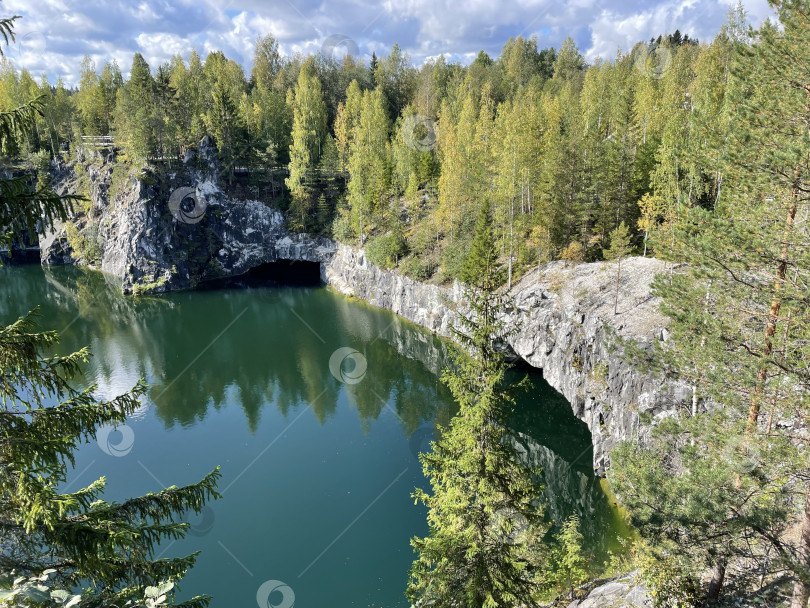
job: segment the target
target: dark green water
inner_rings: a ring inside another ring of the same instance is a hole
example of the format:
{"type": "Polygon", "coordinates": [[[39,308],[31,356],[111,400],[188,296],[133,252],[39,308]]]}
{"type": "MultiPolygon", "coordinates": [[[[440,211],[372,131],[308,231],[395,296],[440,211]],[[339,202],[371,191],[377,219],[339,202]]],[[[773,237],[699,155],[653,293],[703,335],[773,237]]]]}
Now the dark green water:
{"type": "MultiPolygon", "coordinates": [[[[77,455],[72,490],[103,475],[108,477],[108,500],[193,482],[218,465],[222,466],[221,499],[192,521],[192,535],[162,548],[166,556],[202,550],[197,565],[183,583],[183,595],[211,593],[216,608],[257,606],[257,592],[268,596],[262,606],[281,606],[294,593],[296,606],[408,606],[403,594],[412,557],[409,538],[426,533],[425,511],[409,497],[414,487],[426,487],[415,453],[431,439],[435,424],[446,424],[452,414],[451,397],[436,376],[447,360],[447,344],[390,313],[348,299],[323,288],[260,287],[214,290],[137,299],[121,297],[115,281],[103,275],[77,268],[0,267],[0,323],[6,323],[40,305],[43,328],[63,331],[62,353],[90,345],[94,355],[82,383],[97,383],[101,398],[125,392],[143,375],[152,387],[142,409],[123,429],[111,432],[105,441],[84,445],[77,455]],[[265,581],[280,581],[290,588],[271,591],[265,581]]],[[[515,434],[534,463],[543,465],[548,515],[557,522],[575,512],[582,517],[588,548],[599,562],[626,528],[591,471],[590,436],[586,426],[572,416],[569,405],[535,373],[530,375],[532,389],[519,399],[515,434]]]]}

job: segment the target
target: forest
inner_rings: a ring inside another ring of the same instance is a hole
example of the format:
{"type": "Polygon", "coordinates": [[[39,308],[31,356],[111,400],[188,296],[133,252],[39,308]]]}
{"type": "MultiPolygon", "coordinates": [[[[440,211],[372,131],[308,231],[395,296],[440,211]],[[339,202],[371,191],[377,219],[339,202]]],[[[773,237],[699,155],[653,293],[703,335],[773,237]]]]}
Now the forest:
{"type": "Polygon", "coordinates": [[[271,34],[257,41],[249,78],[239,63],[213,51],[203,60],[195,51],[161,66],[150,66],[136,53],[126,82],[115,62],[96,67],[88,56],[82,62],[78,89],[34,77],[5,60],[0,71],[0,110],[9,110],[41,95],[45,107],[33,127],[3,141],[3,151],[33,167],[45,167],[50,157],[74,158],[82,136],[115,136],[118,162],[139,168],[176,163],[207,134],[213,135],[224,167],[249,170],[257,192],[271,179],[280,180],[278,169],[287,169],[285,195],[272,202],[286,211],[291,229],[328,234],[341,241],[365,246],[372,261],[422,280],[450,281],[458,277],[465,252],[470,245],[475,211],[483,200],[492,200],[499,249],[508,266],[507,282],[539,263],[562,258],[574,262],[601,259],[611,231],[624,223],[638,252],[648,251],[647,236],[669,223],[681,207],[713,205],[723,179],[715,161],[726,133],[733,86],[731,67],[736,45],[745,44],[744,16],[739,8],[711,44],[701,44],[676,31],[588,65],[570,38],[558,49],[538,49],[536,39],[510,38],[496,60],[481,52],[469,66],[436,60],[415,68],[396,43],[386,57],[372,57],[369,65],[347,54],[340,61],[331,55],[281,57],[271,34]]]}
{"type": "MultiPolygon", "coordinates": [[[[566,603],[593,570],[580,549],[576,520],[569,521],[550,548],[530,474],[514,460],[501,424],[511,404],[503,355],[495,347],[505,286],[548,261],[617,263],[617,290],[624,256],[653,254],[669,263],[652,287],[669,322],[666,335],[648,350],[616,338],[613,347],[655,378],[678,379],[690,396],[655,421],[636,404],[639,423],[652,429],[646,442],[625,441],[612,451],[608,480],[640,536],[602,570],[618,572],[640,569],[658,607],[713,605],[787,605],[806,608],[810,594],[810,461],[807,454],[810,376],[810,242],[808,235],[810,176],[810,3],[787,0],[771,3],[779,18],[753,30],[739,5],[710,44],[669,32],[607,59],[587,63],[570,38],[558,49],[538,49],[536,39],[510,39],[496,59],[482,53],[468,66],[436,60],[415,68],[398,46],[367,64],[349,56],[282,57],[272,35],[257,41],[249,79],[240,64],[216,52],[151,67],[136,53],[128,81],[115,63],[98,67],[85,58],[77,90],[40,80],[4,61],[0,75],[0,143],[8,166],[38,171],[41,190],[30,193],[19,177],[1,179],[0,225],[18,228],[15,209],[24,208],[29,224],[71,219],[60,197],[47,190],[47,166],[54,159],[70,162],[80,154],[83,136],[114,136],[117,164],[144,177],[177,163],[208,134],[214,139],[228,181],[246,171],[258,197],[281,173],[286,193],[269,201],[284,210],[291,229],[319,233],[365,248],[371,261],[425,281],[463,281],[474,314],[464,317],[455,337],[467,348],[443,378],[461,410],[421,460],[430,488],[411,495],[428,508],[429,535],[411,540],[417,554],[406,595],[416,605],[488,607],[538,604],[552,596],[566,603]],[[495,517],[505,509],[525,517],[528,541],[503,542],[513,530],[495,517]]],[[[44,456],[27,441],[4,443],[2,516],[19,509],[26,521],[9,525],[31,555],[50,543],[77,560],[65,580],[73,585],[96,568],[111,585],[104,599],[164,598],[194,559],[149,561],[160,538],[182,536],[184,524],[167,523],[176,515],[216,497],[216,469],[197,484],[115,506],[95,502],[104,484],[67,496],[29,472],[34,466],[65,480],[71,450],[99,424],[127,420],[145,387],[141,384],[115,402],[98,404],[64,380],[77,374],[88,353],[42,359],[56,333],[38,333],[31,315],[0,329],[4,398],[36,416],[0,417],[5,436],[45,438],[44,456]],[[42,404],[53,395],[64,399],[65,418],[42,404]],[[121,567],[118,549],[139,546],[121,567]],[[65,521],[66,514],[86,512],[94,518],[65,521]],[[92,540],[103,549],[97,560],[87,546],[92,540]],[[154,579],[169,582],[165,589],[145,585],[154,579]]]]}

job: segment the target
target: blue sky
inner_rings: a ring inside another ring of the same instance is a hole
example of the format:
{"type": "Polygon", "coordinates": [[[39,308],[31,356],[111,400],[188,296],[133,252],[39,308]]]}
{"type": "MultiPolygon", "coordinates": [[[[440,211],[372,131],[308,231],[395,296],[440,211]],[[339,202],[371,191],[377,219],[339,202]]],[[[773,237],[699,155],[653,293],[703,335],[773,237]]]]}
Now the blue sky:
{"type": "MultiPolygon", "coordinates": [[[[37,78],[45,72],[53,83],[58,75],[68,84],[76,83],[80,59],[88,53],[100,68],[105,61],[116,60],[126,74],[134,52],[141,52],[153,68],[178,52],[186,58],[192,47],[204,56],[210,50],[221,50],[250,69],[252,51],[256,37],[271,32],[278,40],[283,54],[318,52],[331,35],[347,36],[364,58],[374,51],[384,55],[395,41],[408,52],[415,65],[443,53],[448,59],[468,62],[482,49],[496,57],[508,37],[537,35],[540,47],[557,46],[570,34],[588,59],[614,57],[618,48],[628,50],[635,42],[678,29],[702,40],[710,40],[718,30],[734,0],[512,0],[500,3],[490,0],[388,0],[384,3],[358,0],[2,0],[2,13],[23,15],[17,26],[18,40],[6,52],[16,66],[28,68],[37,78]]],[[[756,25],[771,14],[766,0],[743,0],[751,22],[756,25]]]]}

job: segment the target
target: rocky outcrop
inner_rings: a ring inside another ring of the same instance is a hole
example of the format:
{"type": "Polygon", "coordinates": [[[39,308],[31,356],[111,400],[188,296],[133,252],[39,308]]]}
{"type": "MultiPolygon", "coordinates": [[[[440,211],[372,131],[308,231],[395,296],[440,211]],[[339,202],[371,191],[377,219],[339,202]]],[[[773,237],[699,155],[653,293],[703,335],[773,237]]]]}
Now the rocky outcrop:
{"type": "Polygon", "coordinates": [[[212,145],[204,140],[196,154],[187,154],[183,164],[167,172],[135,175],[130,171],[116,176],[114,163],[107,159],[61,167],[54,176],[55,188],[60,193],[88,193],[91,205],[71,222],[76,228],[72,237],[64,225],[43,237],[40,244],[42,264],[80,263],[122,278],[124,293],[161,292],[193,288],[205,281],[240,275],[257,266],[282,259],[326,263],[335,252],[333,241],[288,233],[281,213],[265,201],[254,200],[240,183],[233,188],[240,196],[227,192],[212,145]]]}
{"type": "MultiPolygon", "coordinates": [[[[593,436],[595,470],[601,474],[608,468],[610,449],[624,439],[645,440],[651,425],[641,423],[642,417],[650,422],[668,415],[680,403],[692,397],[688,388],[639,371],[628,358],[623,341],[630,340],[643,349],[666,337],[666,320],[658,310],[658,301],[650,295],[650,284],[654,276],[665,269],[664,263],[650,258],[632,258],[622,262],[617,315],[614,311],[616,264],[596,263],[571,266],[561,262],[547,264],[518,283],[507,296],[503,320],[509,332],[506,342],[513,354],[543,372],[544,378],[570,402],[576,416],[586,422],[593,436]]],[[[464,310],[463,290],[459,284],[448,287],[424,284],[393,272],[381,270],[369,262],[362,251],[338,244],[334,257],[323,268],[324,281],[343,293],[361,298],[377,306],[388,309],[447,338],[459,312],[464,310]]]]}
{"type": "Polygon", "coordinates": [[[614,579],[599,584],[591,589],[585,597],[570,604],[568,608],[652,608],[653,604],[652,598],[648,589],[639,579],[639,572],[635,571],[614,579]]]}
{"type": "MultiPolygon", "coordinates": [[[[446,338],[465,306],[462,285],[443,286],[422,283],[371,264],[363,251],[322,238],[287,232],[282,214],[265,201],[252,199],[248,190],[237,196],[226,191],[212,150],[204,141],[197,154],[188,154],[183,164],[166,175],[116,176],[111,162],[105,161],[57,170],[55,181],[62,193],[88,191],[92,204],[85,214],[76,218],[72,236],[63,228],[41,239],[42,264],[80,262],[121,278],[124,293],[157,292],[193,288],[203,281],[240,275],[257,266],[284,259],[320,263],[323,282],[342,292],[391,311],[446,338]],[[78,242],[83,251],[70,248],[78,242]]],[[[599,474],[608,469],[610,449],[624,439],[645,439],[653,421],[669,414],[681,402],[691,397],[689,390],[636,369],[628,359],[622,340],[632,340],[643,349],[666,337],[666,323],[649,291],[653,276],[665,269],[664,263],[650,258],[634,258],[623,261],[617,311],[614,315],[615,264],[598,263],[570,266],[560,262],[546,264],[514,286],[507,296],[503,320],[510,330],[505,345],[512,355],[541,370],[546,380],[570,402],[576,416],[588,423],[594,442],[593,466],[599,474]]]]}

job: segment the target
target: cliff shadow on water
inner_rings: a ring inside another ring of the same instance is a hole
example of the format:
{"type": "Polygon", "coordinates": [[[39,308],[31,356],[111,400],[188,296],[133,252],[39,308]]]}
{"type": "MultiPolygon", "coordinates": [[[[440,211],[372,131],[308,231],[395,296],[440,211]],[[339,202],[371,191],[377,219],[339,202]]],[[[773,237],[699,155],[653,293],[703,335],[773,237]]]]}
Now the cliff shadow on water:
{"type": "Polygon", "coordinates": [[[264,263],[252,268],[242,275],[210,280],[200,283],[196,288],[202,290],[254,287],[318,287],[322,285],[321,270],[321,264],[317,262],[293,260],[277,260],[279,261],[264,263]]]}
{"type": "Polygon", "coordinates": [[[543,485],[546,516],[551,525],[548,535],[549,539],[560,532],[562,524],[573,514],[580,518],[580,530],[584,537],[584,547],[592,568],[597,573],[611,555],[623,552],[623,541],[635,536],[624,512],[613,495],[605,479],[595,474],[592,465],[594,445],[587,424],[574,415],[569,402],[543,379],[541,372],[518,361],[508,373],[508,378],[516,382],[523,378],[528,380],[528,387],[516,395],[514,411],[508,423],[516,449],[525,463],[541,470],[538,482],[543,485]]]}

